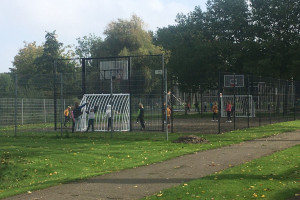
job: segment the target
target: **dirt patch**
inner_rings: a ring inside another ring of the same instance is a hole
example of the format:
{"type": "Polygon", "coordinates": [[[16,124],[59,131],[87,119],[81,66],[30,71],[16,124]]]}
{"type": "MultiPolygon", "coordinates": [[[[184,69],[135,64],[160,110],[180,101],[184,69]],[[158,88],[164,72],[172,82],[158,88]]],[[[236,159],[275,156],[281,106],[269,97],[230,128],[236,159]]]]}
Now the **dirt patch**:
{"type": "Polygon", "coordinates": [[[194,144],[209,143],[209,141],[204,138],[193,135],[189,135],[187,136],[183,136],[178,138],[177,140],[173,141],[173,143],[179,143],[190,144],[194,144]]]}

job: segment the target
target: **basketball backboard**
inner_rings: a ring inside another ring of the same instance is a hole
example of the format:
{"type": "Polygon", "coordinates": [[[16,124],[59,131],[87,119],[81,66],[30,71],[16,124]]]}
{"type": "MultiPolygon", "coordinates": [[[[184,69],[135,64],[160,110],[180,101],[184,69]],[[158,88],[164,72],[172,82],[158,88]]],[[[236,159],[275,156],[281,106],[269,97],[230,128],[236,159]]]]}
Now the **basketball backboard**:
{"type": "Polygon", "coordinates": [[[224,75],[224,87],[244,87],[244,75],[224,75]]]}
{"type": "Polygon", "coordinates": [[[99,65],[100,71],[100,80],[106,80],[112,78],[110,77],[115,77],[116,79],[123,80],[128,80],[128,59],[124,59],[126,60],[108,60],[100,61],[100,67],[99,65]]]}

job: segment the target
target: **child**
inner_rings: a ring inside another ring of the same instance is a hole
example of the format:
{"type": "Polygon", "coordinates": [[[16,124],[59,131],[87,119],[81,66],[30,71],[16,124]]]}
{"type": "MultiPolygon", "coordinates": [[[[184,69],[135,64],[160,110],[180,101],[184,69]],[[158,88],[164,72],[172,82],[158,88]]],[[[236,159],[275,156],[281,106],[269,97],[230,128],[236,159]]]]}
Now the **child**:
{"type": "Polygon", "coordinates": [[[213,120],[211,121],[218,121],[218,116],[217,118],[218,110],[218,106],[216,102],[215,101],[212,107],[213,115],[213,120]]]}
{"type": "Polygon", "coordinates": [[[169,104],[167,107],[167,120],[168,128],[172,127],[171,126],[171,109],[169,104]]]}
{"type": "Polygon", "coordinates": [[[105,117],[108,118],[108,123],[107,130],[108,132],[110,128],[112,131],[112,126],[111,128],[112,124],[112,120],[111,115],[112,117],[111,112],[112,110],[111,105],[108,104],[106,108],[106,110],[105,117]]]}
{"type": "Polygon", "coordinates": [[[95,110],[93,109],[91,109],[89,113],[88,111],[86,112],[88,115],[88,126],[86,131],[87,133],[91,125],[92,127],[92,132],[94,132],[94,124],[95,114],[95,110]]]}
{"type": "Polygon", "coordinates": [[[66,125],[69,121],[71,117],[70,115],[71,113],[70,114],[71,108],[69,105],[64,111],[65,120],[64,123],[64,127],[66,127],[66,125]]]}
{"type": "Polygon", "coordinates": [[[232,106],[230,101],[228,101],[226,107],[227,117],[227,121],[225,122],[233,122],[231,120],[231,116],[232,106]]]}

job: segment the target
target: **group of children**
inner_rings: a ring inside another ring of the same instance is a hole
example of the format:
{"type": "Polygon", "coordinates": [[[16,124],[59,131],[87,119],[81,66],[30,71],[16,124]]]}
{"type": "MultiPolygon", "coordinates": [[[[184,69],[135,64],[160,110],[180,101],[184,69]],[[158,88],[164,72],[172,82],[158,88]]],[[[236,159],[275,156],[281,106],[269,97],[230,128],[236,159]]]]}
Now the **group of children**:
{"type": "MultiPolygon", "coordinates": [[[[79,102],[76,102],[73,108],[69,106],[65,109],[64,114],[65,118],[64,125],[66,128],[66,124],[72,119],[72,134],[79,126],[80,122],[82,113],[81,109],[85,106],[89,104],[89,102],[83,104],[79,106],[79,102]]],[[[92,131],[94,131],[94,124],[95,114],[97,111],[97,106],[89,111],[85,111],[88,115],[88,125],[86,131],[87,132],[88,132],[90,127],[92,127],[92,131]]],[[[139,102],[137,121],[138,124],[139,122],[141,126],[141,130],[145,130],[144,109],[143,104],[139,102]]],[[[107,119],[108,124],[107,125],[107,130],[111,129],[112,123],[112,118],[111,120],[112,112],[111,105],[107,105],[105,116],[107,119]]],[[[167,107],[167,120],[168,128],[170,128],[171,109],[169,105],[167,107]]]]}
{"type": "MultiPolygon", "coordinates": [[[[231,114],[233,109],[232,106],[231,101],[228,101],[226,105],[226,106],[225,110],[227,114],[227,118],[226,122],[232,122],[231,118],[231,114]]],[[[216,102],[215,101],[212,107],[213,114],[213,118],[212,121],[218,121],[218,106],[216,102]]]]}
{"type": "MultiPolygon", "coordinates": [[[[74,129],[78,129],[80,125],[80,120],[81,120],[80,116],[83,114],[81,110],[82,110],[83,107],[89,104],[89,102],[83,104],[79,106],[79,102],[75,102],[75,104],[73,108],[69,106],[64,110],[64,114],[65,118],[64,125],[66,128],[66,124],[72,119],[72,133],[76,130],[74,129]]],[[[94,131],[94,124],[95,114],[97,111],[97,106],[95,106],[95,107],[88,111],[85,112],[88,114],[88,125],[86,131],[87,132],[89,131],[90,127],[92,127],[92,131],[94,131]]],[[[112,120],[111,119],[111,105],[107,105],[105,116],[107,117],[108,123],[107,130],[111,129],[112,120]]]]}
{"type": "MultiPolygon", "coordinates": [[[[85,106],[89,104],[89,102],[83,104],[79,106],[80,105],[77,101],[72,109],[69,105],[64,111],[65,119],[64,125],[66,128],[66,124],[72,119],[72,134],[74,131],[76,126],[77,129],[78,128],[80,123],[80,117],[82,113],[81,109],[85,106]]],[[[90,127],[92,127],[92,131],[94,131],[94,124],[95,114],[97,111],[97,106],[89,111],[86,111],[88,115],[88,125],[86,131],[87,132],[88,132],[90,127]]],[[[139,122],[141,126],[141,130],[145,130],[144,109],[143,104],[139,103],[137,122],[138,123],[139,122]]],[[[112,112],[111,105],[107,105],[105,116],[107,117],[107,130],[111,129],[112,123],[112,118],[111,120],[112,112]]],[[[227,114],[227,121],[225,122],[232,122],[231,119],[232,106],[230,101],[228,101],[225,110],[227,114]]],[[[218,121],[218,107],[217,102],[214,102],[212,108],[213,113],[213,117],[212,121],[218,121]]],[[[171,120],[171,109],[169,104],[167,107],[167,122],[168,128],[170,128],[171,120]]],[[[164,110],[164,114],[165,116],[165,112],[164,110]]]]}

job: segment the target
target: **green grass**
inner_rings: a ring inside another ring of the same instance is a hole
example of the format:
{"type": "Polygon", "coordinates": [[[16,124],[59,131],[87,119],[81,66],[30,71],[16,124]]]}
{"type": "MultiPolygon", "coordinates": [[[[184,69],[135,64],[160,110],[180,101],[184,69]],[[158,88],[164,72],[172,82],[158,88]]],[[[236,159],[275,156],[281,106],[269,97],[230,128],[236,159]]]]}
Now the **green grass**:
{"type": "Polygon", "coordinates": [[[39,189],[59,184],[103,174],[158,162],[189,153],[206,150],[241,142],[247,140],[264,137],[289,131],[300,129],[300,121],[293,121],[248,129],[229,132],[225,134],[215,135],[198,135],[206,138],[211,143],[198,145],[180,144],[172,143],[172,141],[184,134],[169,134],[169,141],[165,141],[165,133],[130,132],[114,133],[113,138],[110,137],[110,133],[78,133],[72,134],[64,131],[64,137],[60,138],[60,132],[27,133],[23,132],[14,137],[13,134],[2,130],[0,137],[1,144],[0,149],[0,198],[25,192],[39,189]]]}
{"type": "Polygon", "coordinates": [[[155,195],[145,198],[146,200],[162,199],[169,200],[183,199],[187,200],[192,199],[212,199],[216,200],[223,199],[252,199],[287,200],[300,190],[299,176],[300,158],[299,154],[300,150],[300,145],[296,146],[263,158],[257,159],[232,168],[227,169],[194,181],[188,182],[173,188],[161,191],[155,195]]]}

